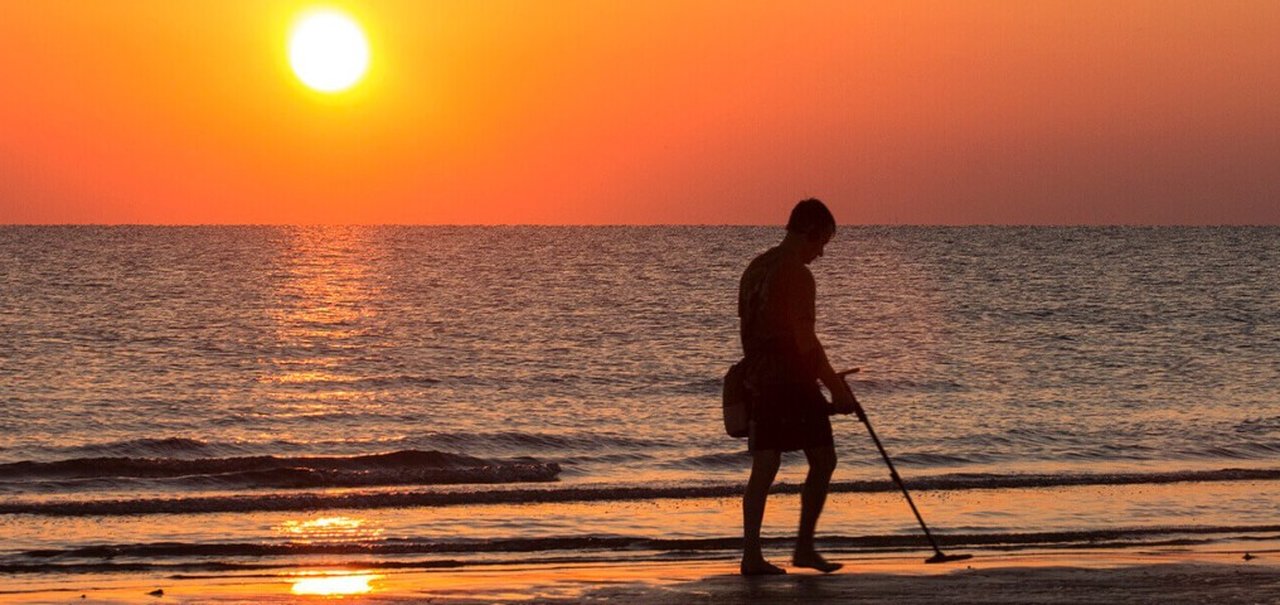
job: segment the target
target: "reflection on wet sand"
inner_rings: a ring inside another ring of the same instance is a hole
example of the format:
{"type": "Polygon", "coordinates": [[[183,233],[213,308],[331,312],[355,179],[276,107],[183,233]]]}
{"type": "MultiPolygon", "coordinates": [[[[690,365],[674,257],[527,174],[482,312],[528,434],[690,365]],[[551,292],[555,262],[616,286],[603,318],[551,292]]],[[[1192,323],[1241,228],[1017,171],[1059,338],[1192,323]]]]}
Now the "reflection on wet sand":
{"type": "Polygon", "coordinates": [[[331,597],[357,595],[370,593],[374,590],[372,582],[381,579],[383,575],[371,574],[347,575],[332,575],[326,574],[303,577],[293,581],[291,592],[297,595],[327,596],[331,597]]]}
{"type": "MultiPolygon", "coordinates": [[[[345,543],[368,544],[377,541],[383,533],[383,528],[370,526],[365,519],[346,516],[328,516],[309,519],[289,519],[273,527],[278,533],[288,536],[292,542],[302,544],[333,543],[345,543]]],[[[373,591],[372,582],[385,576],[361,572],[308,571],[293,576],[291,590],[294,595],[343,596],[365,594],[373,591]]]]}

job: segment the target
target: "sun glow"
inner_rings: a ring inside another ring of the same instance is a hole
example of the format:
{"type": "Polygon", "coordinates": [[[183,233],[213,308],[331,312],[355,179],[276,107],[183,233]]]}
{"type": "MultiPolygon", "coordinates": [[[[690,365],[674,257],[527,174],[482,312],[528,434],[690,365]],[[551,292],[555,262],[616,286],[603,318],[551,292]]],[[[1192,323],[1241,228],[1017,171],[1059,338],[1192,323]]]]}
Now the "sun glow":
{"type": "Polygon", "coordinates": [[[345,90],[358,83],[367,70],[370,58],[369,45],[362,30],[354,20],[343,12],[333,9],[317,9],[303,13],[294,26],[289,39],[289,62],[296,76],[309,88],[326,93],[335,93],[345,90]]]}

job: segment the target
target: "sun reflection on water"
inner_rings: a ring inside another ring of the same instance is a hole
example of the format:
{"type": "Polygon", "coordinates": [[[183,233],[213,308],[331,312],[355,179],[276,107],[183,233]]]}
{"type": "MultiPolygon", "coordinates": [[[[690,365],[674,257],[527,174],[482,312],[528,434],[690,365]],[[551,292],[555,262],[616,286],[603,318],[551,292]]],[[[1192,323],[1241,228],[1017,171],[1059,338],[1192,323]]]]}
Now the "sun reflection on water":
{"type": "Polygon", "coordinates": [[[366,520],[344,516],[331,516],[304,520],[288,520],[276,526],[275,530],[290,537],[294,542],[309,544],[319,542],[367,542],[376,540],[384,533],[382,528],[366,526],[366,520]]]}
{"type": "Polygon", "coordinates": [[[375,341],[382,319],[374,302],[383,297],[384,279],[377,266],[384,253],[375,230],[356,227],[294,227],[283,230],[284,248],[271,276],[274,293],[268,312],[275,338],[272,348],[266,351],[256,380],[260,385],[254,398],[264,402],[257,412],[276,426],[273,438],[304,443],[316,440],[319,428],[332,426],[332,422],[377,405],[383,395],[380,386],[368,373],[369,344],[375,341]]]}
{"type": "MultiPolygon", "coordinates": [[[[369,526],[366,519],[344,516],[325,516],[306,519],[289,519],[275,526],[275,531],[289,537],[292,542],[298,544],[365,544],[377,541],[383,534],[383,528],[369,526]]],[[[336,597],[365,594],[373,590],[371,582],[384,576],[367,573],[330,572],[305,572],[297,576],[293,581],[291,592],[296,595],[306,595],[336,597]]]]}
{"type": "Polygon", "coordinates": [[[373,591],[372,582],[385,576],[373,574],[361,574],[357,575],[315,575],[301,578],[294,581],[291,590],[294,595],[304,595],[334,597],[339,597],[366,594],[373,591]]]}
{"type": "Polygon", "coordinates": [[[362,229],[342,229],[298,228],[289,231],[289,250],[284,280],[278,283],[277,304],[272,312],[281,349],[271,362],[277,371],[261,378],[262,382],[314,387],[323,392],[333,391],[331,387],[358,378],[360,373],[353,369],[348,352],[362,350],[360,342],[368,333],[377,316],[376,306],[369,303],[381,296],[381,287],[371,263],[378,250],[369,240],[370,231],[362,229]]]}

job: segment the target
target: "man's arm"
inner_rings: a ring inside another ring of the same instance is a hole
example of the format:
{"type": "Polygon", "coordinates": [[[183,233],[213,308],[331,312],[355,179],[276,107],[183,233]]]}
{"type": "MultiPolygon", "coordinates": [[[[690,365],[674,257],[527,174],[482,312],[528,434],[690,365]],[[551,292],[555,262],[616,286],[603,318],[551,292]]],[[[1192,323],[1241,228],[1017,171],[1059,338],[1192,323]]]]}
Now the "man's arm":
{"type": "Polygon", "coordinates": [[[847,414],[857,412],[862,417],[861,409],[852,391],[842,377],[838,375],[828,360],[825,350],[816,334],[816,285],[810,272],[803,268],[792,276],[798,295],[797,308],[793,309],[797,324],[794,331],[797,341],[797,349],[804,358],[811,360],[815,367],[819,379],[832,395],[832,406],[837,413],[847,414]]]}
{"type": "Polygon", "coordinates": [[[825,353],[825,349],[816,335],[815,322],[809,321],[806,328],[799,332],[799,345],[801,353],[815,360],[819,379],[826,387],[832,397],[832,406],[835,412],[843,414],[856,413],[862,418],[863,414],[860,406],[854,394],[843,377],[838,374],[831,365],[825,353]]]}

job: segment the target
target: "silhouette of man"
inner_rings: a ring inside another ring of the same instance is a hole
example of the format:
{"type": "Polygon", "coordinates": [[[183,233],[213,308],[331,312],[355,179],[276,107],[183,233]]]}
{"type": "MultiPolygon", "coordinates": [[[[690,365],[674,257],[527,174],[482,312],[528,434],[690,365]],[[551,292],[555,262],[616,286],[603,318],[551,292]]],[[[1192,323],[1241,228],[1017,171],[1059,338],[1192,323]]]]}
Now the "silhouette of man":
{"type": "Polygon", "coordinates": [[[743,575],[766,575],[787,573],[763,558],[760,533],[768,491],[776,475],[783,451],[803,450],[810,468],[802,491],[800,523],[792,564],[830,573],[843,565],[827,561],[815,550],[814,533],[836,463],[830,414],[862,412],[857,400],[842,378],[834,371],[815,332],[815,281],[807,265],[820,256],[836,230],[835,220],[828,208],[816,198],[799,202],[791,212],[783,242],[752,260],[740,280],[738,309],[741,338],[747,364],[746,383],[751,396],[751,418],[748,441],[753,463],[743,500],[744,549],[740,570],[743,575]],[[817,382],[821,381],[833,396],[828,404],[817,382]]]}

